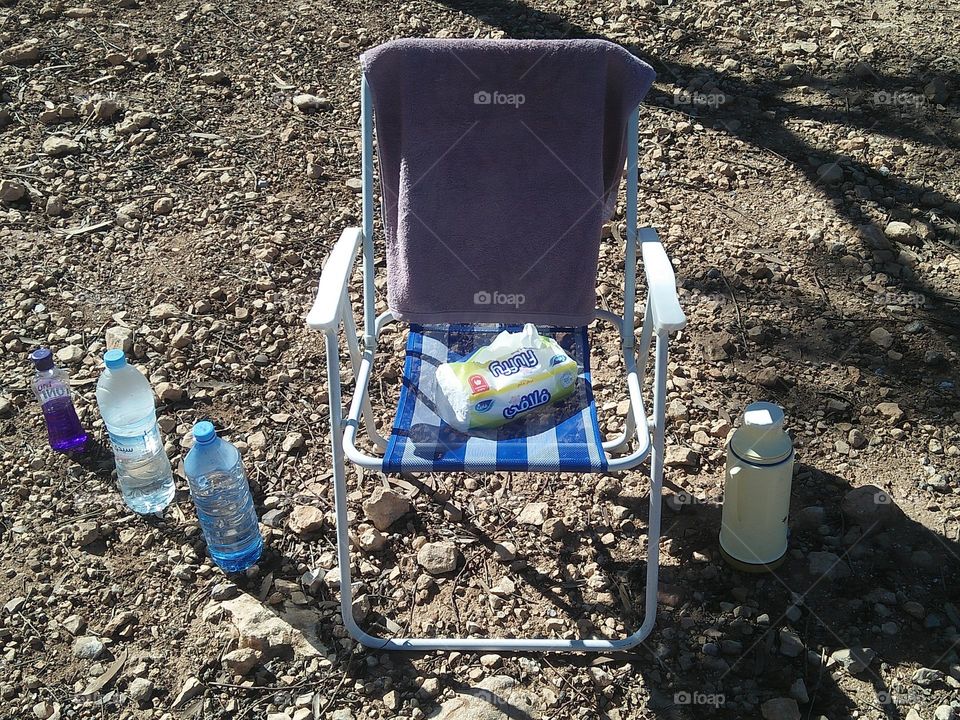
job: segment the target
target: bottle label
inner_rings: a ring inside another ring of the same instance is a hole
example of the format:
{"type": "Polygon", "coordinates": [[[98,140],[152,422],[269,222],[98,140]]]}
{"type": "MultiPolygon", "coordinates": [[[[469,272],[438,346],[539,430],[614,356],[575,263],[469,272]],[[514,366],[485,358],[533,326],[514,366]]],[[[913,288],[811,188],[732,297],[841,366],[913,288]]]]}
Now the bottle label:
{"type": "Polygon", "coordinates": [[[49,380],[37,383],[36,388],[36,393],[42,406],[47,404],[69,396],[69,390],[63,383],[57,380],[49,380]]]}
{"type": "Polygon", "coordinates": [[[155,425],[144,434],[131,436],[108,433],[111,445],[117,458],[121,460],[131,459],[153,454],[162,449],[162,445],[158,427],[155,425]]]}

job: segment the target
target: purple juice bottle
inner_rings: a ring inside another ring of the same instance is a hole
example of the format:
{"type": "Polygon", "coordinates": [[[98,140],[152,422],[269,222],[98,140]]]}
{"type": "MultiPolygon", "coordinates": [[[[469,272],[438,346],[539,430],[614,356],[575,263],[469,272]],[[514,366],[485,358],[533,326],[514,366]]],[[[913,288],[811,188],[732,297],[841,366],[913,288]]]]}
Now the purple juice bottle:
{"type": "Polygon", "coordinates": [[[37,372],[31,384],[34,392],[40,402],[48,434],[50,447],[59,452],[68,452],[82,450],[86,445],[88,437],[81,425],[72,401],[67,372],[54,366],[52,354],[49,349],[41,348],[31,354],[30,359],[34,364],[37,372]]]}

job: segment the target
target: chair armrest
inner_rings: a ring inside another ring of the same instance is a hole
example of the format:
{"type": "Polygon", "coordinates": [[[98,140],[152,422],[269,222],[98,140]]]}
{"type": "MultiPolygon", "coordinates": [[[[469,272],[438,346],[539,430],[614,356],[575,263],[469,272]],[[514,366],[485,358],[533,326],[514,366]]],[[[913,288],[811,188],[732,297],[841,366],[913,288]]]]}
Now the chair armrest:
{"type": "Polygon", "coordinates": [[[362,237],[361,228],[351,227],[344,230],[332,249],[322,270],[316,298],[307,316],[307,325],[312,329],[328,331],[337,329],[340,321],[340,314],[344,292],[350,277],[362,237]]]}
{"type": "Polygon", "coordinates": [[[646,227],[638,229],[638,237],[647,283],[654,330],[658,333],[678,331],[686,325],[686,318],[680,306],[676,286],[675,275],[669,259],[654,228],[646,227]]]}

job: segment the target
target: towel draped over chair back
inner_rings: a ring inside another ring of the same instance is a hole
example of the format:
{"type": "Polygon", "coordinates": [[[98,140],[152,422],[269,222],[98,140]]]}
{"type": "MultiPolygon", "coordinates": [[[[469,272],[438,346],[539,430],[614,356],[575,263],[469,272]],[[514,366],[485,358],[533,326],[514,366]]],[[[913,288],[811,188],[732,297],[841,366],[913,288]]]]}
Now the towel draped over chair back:
{"type": "Polygon", "coordinates": [[[600,40],[406,40],[391,41],[362,54],[362,66],[373,98],[386,244],[389,308],[401,319],[416,323],[523,322],[570,326],[586,325],[593,319],[598,256],[602,225],[612,214],[625,159],[627,120],[651,86],[655,74],[649,66],[615,44],[600,40]]]}

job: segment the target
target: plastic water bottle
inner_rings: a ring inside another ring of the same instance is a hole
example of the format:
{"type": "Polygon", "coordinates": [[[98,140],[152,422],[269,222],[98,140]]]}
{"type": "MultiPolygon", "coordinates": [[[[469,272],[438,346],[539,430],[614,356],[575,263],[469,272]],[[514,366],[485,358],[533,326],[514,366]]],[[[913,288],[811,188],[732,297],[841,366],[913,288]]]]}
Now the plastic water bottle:
{"type": "Polygon", "coordinates": [[[174,497],[175,489],[170,462],[166,455],[157,422],[154,404],[154,395],[148,380],[134,367],[127,364],[123,351],[115,348],[104,355],[106,369],[97,383],[96,396],[100,411],[106,425],[115,458],[119,486],[125,502],[134,511],[141,514],[155,513],[164,509],[174,497]]]}
{"type": "Polygon", "coordinates": [[[226,572],[236,572],[246,569],[257,561],[262,552],[263,542],[253,501],[239,451],[230,443],[218,437],[212,423],[203,420],[194,426],[193,433],[196,442],[187,455],[184,464],[191,494],[211,557],[226,572]]]}
{"type": "Polygon", "coordinates": [[[31,384],[34,392],[40,402],[51,448],[59,452],[67,452],[83,450],[89,437],[81,425],[72,401],[67,372],[55,367],[51,351],[44,347],[33,352],[30,356],[37,372],[31,384]]]}

